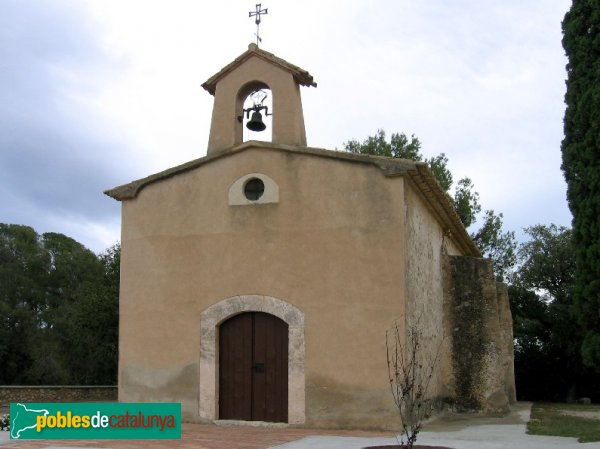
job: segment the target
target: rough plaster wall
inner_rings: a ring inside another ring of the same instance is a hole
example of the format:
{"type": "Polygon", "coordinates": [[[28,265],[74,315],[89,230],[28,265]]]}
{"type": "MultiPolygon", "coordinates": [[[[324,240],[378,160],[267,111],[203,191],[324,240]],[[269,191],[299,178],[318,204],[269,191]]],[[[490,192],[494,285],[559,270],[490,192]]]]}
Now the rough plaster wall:
{"type": "Polygon", "coordinates": [[[323,158],[252,148],[143,188],[137,198],[123,203],[122,276],[120,311],[120,399],[125,400],[175,400],[183,402],[184,415],[190,420],[198,416],[200,332],[200,313],[217,302],[238,295],[271,295],[299,308],[305,315],[306,422],[308,426],[389,428],[397,424],[390,393],[385,356],[385,330],[394,318],[404,314],[404,213],[403,179],[385,177],[377,167],[323,158]],[[247,173],[265,173],[279,185],[280,201],[275,204],[229,206],[228,194],[231,184],[247,173]]]}
{"type": "Polygon", "coordinates": [[[406,293],[407,311],[406,322],[408,326],[416,325],[423,334],[423,340],[425,351],[423,357],[430,362],[437,359],[435,375],[430,384],[430,394],[437,396],[443,393],[443,380],[448,371],[444,366],[447,358],[443,355],[448,352],[443,331],[443,280],[441,258],[444,253],[458,254],[458,250],[451,240],[445,237],[441,226],[424,201],[411,187],[405,188],[406,200],[407,243],[406,250],[407,267],[406,274],[406,293]]]}
{"type": "Polygon", "coordinates": [[[186,420],[194,420],[198,407],[197,386],[198,380],[198,363],[191,363],[186,366],[176,366],[167,368],[147,370],[147,366],[130,364],[120,369],[119,390],[119,401],[132,402],[180,402],[182,406],[182,418],[186,420]]]}
{"type": "Polygon", "coordinates": [[[445,303],[446,325],[449,330],[452,350],[451,359],[453,377],[451,383],[446,384],[446,391],[459,409],[468,410],[482,410],[488,412],[504,412],[509,410],[510,381],[506,381],[510,374],[510,367],[512,350],[508,348],[506,326],[512,325],[508,318],[510,314],[506,301],[499,306],[497,284],[494,278],[491,260],[461,256],[446,256],[444,263],[446,271],[446,290],[445,303]]]}

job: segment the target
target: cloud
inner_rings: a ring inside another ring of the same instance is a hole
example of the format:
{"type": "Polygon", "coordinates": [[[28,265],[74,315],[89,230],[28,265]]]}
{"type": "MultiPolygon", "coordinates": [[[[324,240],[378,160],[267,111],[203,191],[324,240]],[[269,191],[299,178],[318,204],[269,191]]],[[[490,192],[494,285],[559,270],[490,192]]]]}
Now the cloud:
{"type": "MultiPolygon", "coordinates": [[[[299,7],[297,2],[279,1],[271,5],[261,27],[264,48],[311,72],[320,87],[301,90],[309,145],[334,149],[350,138],[363,139],[381,127],[388,132],[414,133],[421,139],[425,156],[446,152],[454,177],[471,176],[485,206],[504,213],[507,225],[514,229],[540,222],[568,224],[569,216],[564,197],[565,185],[560,171],[565,59],[561,45],[560,21],[571,3],[567,0],[540,2],[469,0],[416,2],[404,0],[325,2],[308,0],[299,7]]],[[[0,23],[0,192],[3,196],[0,220],[33,225],[39,232],[54,231],[66,233],[99,251],[118,237],[119,203],[102,195],[101,191],[205,154],[213,100],[199,85],[247,48],[256,28],[246,14],[255,4],[237,0],[210,4],[189,0],[143,2],[130,0],[3,0],[0,23]]]]}
{"type": "Polygon", "coordinates": [[[76,222],[81,216],[88,220],[105,220],[119,215],[119,207],[103,196],[101,191],[123,178],[106,154],[117,154],[122,144],[107,129],[106,119],[100,116],[86,104],[86,100],[97,94],[102,77],[107,75],[108,56],[98,44],[91,31],[94,27],[74,2],[66,3],[11,0],[3,2],[0,20],[0,94],[0,190],[3,194],[3,205],[0,216],[1,221],[32,225],[40,232],[59,230],[48,228],[51,216],[69,217],[76,222]]]}

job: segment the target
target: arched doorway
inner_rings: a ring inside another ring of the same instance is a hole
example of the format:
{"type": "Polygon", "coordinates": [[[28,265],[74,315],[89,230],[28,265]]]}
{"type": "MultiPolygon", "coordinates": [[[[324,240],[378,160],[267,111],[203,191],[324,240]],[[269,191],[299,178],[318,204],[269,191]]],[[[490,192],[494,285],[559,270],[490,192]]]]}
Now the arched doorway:
{"type": "Polygon", "coordinates": [[[255,421],[280,422],[287,422],[288,418],[288,325],[282,320],[270,314],[261,312],[247,312],[236,315],[221,323],[219,330],[219,418],[255,421]]]}
{"type": "Polygon", "coordinates": [[[259,295],[240,295],[221,300],[206,309],[201,314],[200,326],[201,330],[199,376],[199,415],[201,419],[211,421],[219,418],[220,414],[219,409],[219,343],[218,332],[222,323],[239,314],[247,312],[263,312],[277,317],[288,325],[288,410],[287,415],[289,424],[305,424],[305,335],[304,316],[303,312],[291,304],[274,297],[259,295]]]}

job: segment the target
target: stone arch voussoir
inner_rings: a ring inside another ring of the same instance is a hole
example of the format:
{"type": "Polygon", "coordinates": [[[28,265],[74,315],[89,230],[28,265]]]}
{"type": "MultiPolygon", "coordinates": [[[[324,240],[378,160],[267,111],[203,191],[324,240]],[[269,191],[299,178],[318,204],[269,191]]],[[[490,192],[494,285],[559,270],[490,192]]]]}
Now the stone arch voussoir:
{"type": "Polygon", "coordinates": [[[304,314],[296,307],[284,301],[273,297],[260,295],[241,295],[225,299],[205,309],[201,314],[200,370],[200,383],[199,414],[201,419],[210,420],[218,419],[218,352],[217,329],[222,322],[235,315],[246,312],[264,312],[278,317],[288,324],[289,330],[288,357],[288,419],[290,424],[303,424],[305,420],[305,371],[304,367],[305,351],[304,328],[304,314]]]}

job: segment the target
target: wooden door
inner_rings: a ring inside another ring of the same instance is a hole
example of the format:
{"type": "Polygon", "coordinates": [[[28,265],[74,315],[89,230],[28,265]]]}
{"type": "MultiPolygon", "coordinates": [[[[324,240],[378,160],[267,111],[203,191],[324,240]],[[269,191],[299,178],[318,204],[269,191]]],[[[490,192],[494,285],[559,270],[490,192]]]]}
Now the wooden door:
{"type": "Polygon", "coordinates": [[[221,324],[219,338],[219,419],[232,419],[277,422],[287,422],[288,396],[288,324],[273,315],[260,312],[249,312],[234,316],[221,324]]]}

